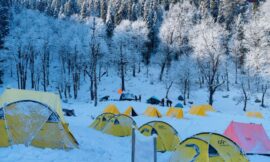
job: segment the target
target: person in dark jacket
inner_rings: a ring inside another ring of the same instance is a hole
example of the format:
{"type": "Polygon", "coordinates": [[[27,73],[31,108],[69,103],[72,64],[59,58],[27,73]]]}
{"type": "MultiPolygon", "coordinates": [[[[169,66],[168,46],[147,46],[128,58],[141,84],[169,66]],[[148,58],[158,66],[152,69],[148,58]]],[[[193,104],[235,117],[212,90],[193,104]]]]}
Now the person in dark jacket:
{"type": "Polygon", "coordinates": [[[165,103],[164,98],[162,98],[160,103],[162,107],[163,105],[164,107],[164,101],[165,103]]]}
{"type": "Polygon", "coordinates": [[[171,107],[172,105],[172,101],[168,99],[167,100],[166,105],[168,106],[166,107],[171,107]]]}

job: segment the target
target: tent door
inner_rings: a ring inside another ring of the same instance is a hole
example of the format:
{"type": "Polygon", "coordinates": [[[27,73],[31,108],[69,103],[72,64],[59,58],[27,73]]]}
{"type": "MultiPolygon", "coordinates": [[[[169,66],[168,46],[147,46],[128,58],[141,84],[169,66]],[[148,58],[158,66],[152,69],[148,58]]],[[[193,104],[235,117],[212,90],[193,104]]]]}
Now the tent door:
{"type": "Polygon", "coordinates": [[[46,122],[50,116],[52,112],[46,107],[45,106],[38,103],[32,102],[17,102],[19,103],[14,103],[9,105],[9,106],[4,107],[4,108],[6,123],[8,130],[11,142],[14,144],[25,144],[27,145],[31,143],[31,141],[40,130],[46,122]]]}

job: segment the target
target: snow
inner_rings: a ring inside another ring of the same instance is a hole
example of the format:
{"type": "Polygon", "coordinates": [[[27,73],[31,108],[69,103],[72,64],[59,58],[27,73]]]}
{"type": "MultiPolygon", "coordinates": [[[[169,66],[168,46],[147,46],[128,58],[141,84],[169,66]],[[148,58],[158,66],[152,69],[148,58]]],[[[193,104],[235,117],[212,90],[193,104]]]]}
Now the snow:
{"type": "MultiPolygon", "coordinates": [[[[81,81],[81,86],[79,91],[77,100],[68,99],[67,103],[63,103],[63,108],[74,109],[77,117],[65,117],[73,134],[80,144],[79,148],[67,151],[63,150],[43,149],[21,145],[14,145],[10,147],[0,148],[0,162],[47,162],[95,162],[99,161],[122,162],[128,162],[131,158],[131,137],[114,137],[92,129],[89,126],[108,104],[116,104],[120,111],[123,113],[128,106],[132,106],[139,115],[133,118],[139,127],[147,122],[155,120],[160,120],[168,123],[174,127],[178,132],[179,137],[181,141],[195,134],[202,132],[214,132],[222,134],[231,121],[262,124],[270,137],[270,113],[268,108],[261,108],[259,104],[253,101],[261,94],[251,93],[247,108],[248,111],[259,111],[264,115],[264,119],[259,119],[246,117],[242,109],[242,103],[239,104],[238,101],[242,93],[235,85],[231,85],[230,91],[224,91],[221,86],[215,94],[213,107],[218,111],[214,112],[208,112],[206,117],[195,116],[188,114],[189,109],[192,105],[184,105],[184,119],[178,119],[166,117],[167,107],[156,106],[162,114],[163,118],[153,118],[142,115],[147,107],[146,101],[149,97],[154,96],[161,98],[165,97],[167,87],[169,82],[176,80],[169,94],[169,98],[173,101],[173,104],[178,103],[177,98],[181,93],[181,85],[177,80],[188,78],[192,83],[190,99],[195,105],[207,103],[208,94],[206,88],[198,88],[197,79],[198,75],[193,58],[187,57],[181,57],[182,61],[172,62],[172,69],[166,69],[170,74],[164,74],[164,82],[158,81],[160,57],[158,52],[149,69],[149,74],[143,66],[142,72],[135,77],[131,77],[131,69],[135,64],[125,69],[127,74],[126,81],[126,87],[130,93],[142,96],[142,102],[112,101],[119,98],[117,91],[120,87],[121,82],[115,66],[117,63],[111,66],[111,60],[119,61],[118,55],[114,54],[120,54],[119,44],[123,42],[125,56],[128,61],[137,63],[141,61],[140,53],[142,53],[143,43],[148,40],[146,36],[148,32],[145,22],[140,20],[133,22],[125,20],[115,30],[116,35],[112,36],[114,53],[110,53],[105,39],[99,39],[101,46],[101,53],[105,55],[102,60],[109,69],[109,76],[104,76],[98,86],[98,96],[100,98],[109,94],[111,101],[99,103],[96,108],[92,102],[89,102],[89,84],[85,77],[81,81]]],[[[49,46],[52,55],[52,67],[59,70],[51,70],[52,80],[52,85],[48,89],[53,90],[60,85],[65,85],[70,80],[58,65],[63,64],[66,66],[64,61],[58,58],[57,53],[64,53],[67,57],[70,51],[77,51],[81,57],[84,53],[86,57],[81,58],[87,60],[89,51],[89,39],[92,35],[90,30],[94,24],[92,18],[86,19],[84,25],[76,22],[63,20],[56,20],[34,12],[29,10],[25,10],[20,13],[20,15],[14,14],[11,26],[10,34],[7,38],[5,44],[10,50],[3,53],[10,62],[11,65],[5,65],[6,69],[15,70],[14,66],[18,60],[12,54],[16,54],[20,48],[27,49],[31,43],[34,52],[41,53],[49,46]]],[[[218,49],[211,48],[212,53],[219,55],[221,51],[219,49],[224,49],[218,43],[222,28],[213,24],[208,26],[207,22],[200,24],[190,33],[194,38],[190,45],[196,46],[195,51],[203,61],[208,58],[206,45],[209,43],[217,47],[218,49]],[[215,29],[212,32],[209,28],[215,29]],[[207,38],[206,42],[201,41],[207,38]],[[207,31],[203,34],[201,31],[207,31]]],[[[168,28],[174,28],[173,24],[176,19],[169,19],[162,29],[164,40],[161,42],[167,44],[169,48],[175,48],[184,37],[178,42],[174,42],[171,47],[165,36],[170,36],[168,28]]],[[[97,30],[95,34],[99,37],[105,37],[105,25],[101,19],[96,19],[97,30]]],[[[7,87],[16,87],[16,81],[15,76],[12,77],[7,74],[4,87],[0,87],[0,93],[7,87]]],[[[265,156],[255,156],[248,156],[251,162],[269,162],[270,158],[265,156]]],[[[119,5],[120,0],[114,0],[110,6],[111,8],[108,12],[108,22],[110,20],[115,8],[119,5]]],[[[171,152],[165,153],[158,153],[157,158],[159,162],[170,160],[171,152]]],[[[182,35],[184,36],[189,29],[184,29],[179,28],[174,35],[175,39],[182,35]]],[[[40,73],[40,60],[35,63],[36,70],[40,73]]],[[[266,105],[269,105],[269,95],[266,98],[266,105]]],[[[178,10],[177,6],[171,13],[175,15],[174,10],[178,10]]],[[[266,15],[261,22],[268,17],[270,17],[266,15]]],[[[254,54],[261,53],[256,50],[254,54]]],[[[257,64],[261,63],[257,61],[253,62],[257,64]]],[[[264,10],[269,9],[265,6],[264,10]]],[[[74,62],[74,64],[83,64],[74,62]]],[[[29,88],[29,82],[26,87],[29,88]]],[[[262,57],[263,61],[267,60],[262,57]]],[[[65,58],[64,54],[61,57],[65,58]]],[[[140,148],[143,150],[147,148],[140,148]]]]}
{"type": "MultiPolygon", "coordinates": [[[[131,158],[131,137],[114,137],[89,128],[89,126],[108,104],[116,104],[120,112],[124,112],[128,106],[133,106],[139,116],[133,118],[139,127],[145,123],[154,120],[159,120],[167,122],[173,126],[178,132],[180,139],[183,140],[197,133],[210,131],[222,134],[232,120],[235,121],[249,123],[261,123],[264,127],[269,137],[270,135],[270,122],[268,119],[270,115],[267,110],[259,108],[259,105],[249,101],[248,110],[261,111],[264,115],[265,119],[259,119],[246,117],[244,112],[242,112],[242,105],[236,105],[235,97],[239,95],[238,90],[224,91],[218,91],[215,98],[214,107],[218,112],[208,112],[206,117],[195,116],[188,114],[190,105],[185,105],[183,109],[184,113],[184,119],[177,119],[164,116],[168,108],[166,107],[156,106],[162,114],[163,118],[153,118],[142,115],[148,105],[145,100],[153,95],[160,98],[165,94],[164,85],[157,82],[151,84],[144,78],[137,77],[131,82],[126,82],[130,92],[136,95],[142,94],[142,102],[128,101],[111,101],[99,103],[98,107],[94,107],[93,104],[88,102],[89,93],[87,88],[81,88],[80,94],[78,100],[69,100],[68,103],[63,103],[63,108],[75,109],[76,117],[65,117],[70,127],[71,131],[80,144],[79,148],[67,151],[62,150],[44,149],[22,146],[24,145],[16,145],[5,148],[0,148],[0,159],[4,162],[54,162],[69,161],[76,162],[109,161],[113,162],[119,161],[128,162],[131,158]],[[222,96],[230,94],[228,98],[223,98],[222,96]]],[[[118,99],[119,95],[117,92],[120,81],[116,78],[108,77],[103,80],[100,86],[100,96],[110,95],[112,99],[118,99]]],[[[192,91],[191,100],[196,104],[206,103],[207,99],[207,95],[205,90],[200,90],[192,91]]],[[[157,157],[158,161],[169,161],[172,152],[165,153],[158,153],[157,157]]],[[[249,156],[251,162],[261,161],[269,161],[269,157],[263,156],[249,156]]],[[[175,87],[168,97],[177,103],[178,92],[175,87]]],[[[4,91],[0,87],[0,92],[4,91]]]]}

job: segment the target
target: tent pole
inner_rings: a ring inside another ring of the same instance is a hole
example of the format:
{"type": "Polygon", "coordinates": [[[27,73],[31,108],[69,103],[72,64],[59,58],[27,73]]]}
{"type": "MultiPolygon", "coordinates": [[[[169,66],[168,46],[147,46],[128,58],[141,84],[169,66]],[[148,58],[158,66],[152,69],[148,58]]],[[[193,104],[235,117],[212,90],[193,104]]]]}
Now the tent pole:
{"type": "Polygon", "coordinates": [[[53,112],[49,115],[48,116],[46,120],[44,120],[44,121],[39,128],[35,131],[33,135],[29,137],[26,141],[26,146],[30,146],[34,139],[41,130],[46,123],[53,112]]]}
{"type": "Polygon", "coordinates": [[[14,140],[10,131],[9,128],[6,117],[6,113],[5,109],[7,104],[3,104],[4,119],[5,123],[5,128],[7,131],[8,136],[9,140],[9,143],[11,146],[12,147],[14,143],[14,140]]]}
{"type": "Polygon", "coordinates": [[[156,138],[158,137],[154,137],[154,162],[157,162],[157,139],[156,138]]]}
{"type": "Polygon", "coordinates": [[[135,130],[136,129],[132,128],[132,149],[131,162],[135,162],[135,130]]]}

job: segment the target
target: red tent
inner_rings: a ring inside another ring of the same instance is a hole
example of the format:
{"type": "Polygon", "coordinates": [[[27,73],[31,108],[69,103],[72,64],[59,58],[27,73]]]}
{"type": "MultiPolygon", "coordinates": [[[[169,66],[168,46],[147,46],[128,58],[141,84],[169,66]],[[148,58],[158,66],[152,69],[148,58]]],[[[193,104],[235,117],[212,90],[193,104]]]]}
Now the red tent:
{"type": "Polygon", "coordinates": [[[269,154],[270,152],[270,141],[262,125],[256,124],[251,124],[235,122],[232,121],[226,130],[225,129],[224,135],[228,137],[238,144],[246,153],[265,154],[269,154]]]}

